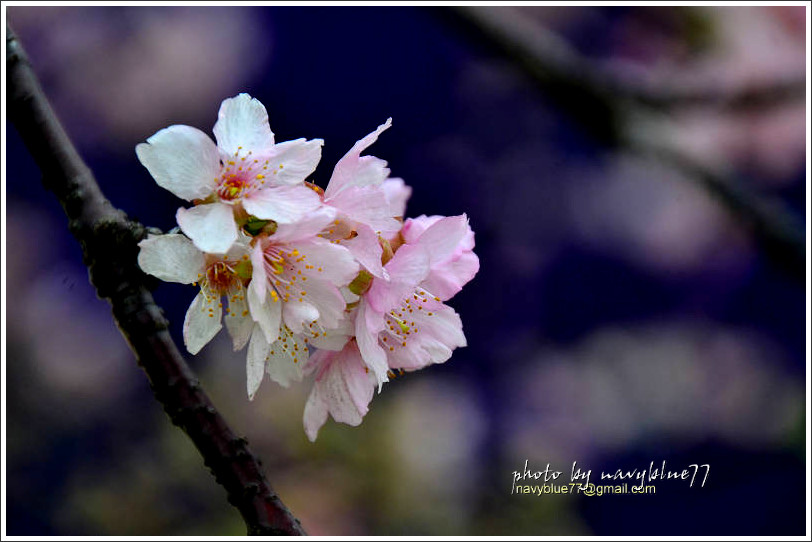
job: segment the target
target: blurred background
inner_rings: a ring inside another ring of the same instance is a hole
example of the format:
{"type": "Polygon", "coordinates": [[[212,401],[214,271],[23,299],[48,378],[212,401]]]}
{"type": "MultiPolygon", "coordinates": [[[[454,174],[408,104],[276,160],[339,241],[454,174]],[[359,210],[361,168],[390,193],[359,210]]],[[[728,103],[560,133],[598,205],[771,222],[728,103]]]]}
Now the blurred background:
{"type": "MultiPolygon", "coordinates": [[[[803,535],[805,523],[805,172],[806,15],[804,7],[528,7],[485,10],[403,7],[8,7],[6,12],[63,123],[111,202],[145,224],[168,231],[182,201],[157,186],[134,156],[135,145],[170,124],[191,124],[211,134],[221,100],[246,91],[266,104],[277,140],[324,138],[323,159],[312,180],[324,187],[337,160],[360,138],[391,116],[394,124],[370,150],[415,189],[406,214],[469,214],[482,267],[476,278],[449,303],[461,314],[469,344],[445,364],[400,377],[375,396],[362,426],[354,428],[328,421],[314,445],[303,434],[302,415],[310,381],[285,390],[266,379],[253,403],[245,395],[245,352],[233,353],[224,333],[190,361],[218,408],[263,460],[269,480],[311,535],[803,535]],[[533,471],[550,465],[568,475],[573,460],[594,472],[643,467],[665,460],[676,469],[698,462],[712,465],[704,489],[673,481],[657,483],[655,496],[511,495],[512,476],[527,460],[533,471]]],[[[7,534],[13,535],[243,535],[246,528],[184,434],[169,423],[111,318],[108,305],[96,298],[58,202],[40,184],[40,174],[10,123],[6,142],[7,420],[7,534]]],[[[181,345],[181,323],[195,290],[163,282],[154,293],[181,345]]]]}

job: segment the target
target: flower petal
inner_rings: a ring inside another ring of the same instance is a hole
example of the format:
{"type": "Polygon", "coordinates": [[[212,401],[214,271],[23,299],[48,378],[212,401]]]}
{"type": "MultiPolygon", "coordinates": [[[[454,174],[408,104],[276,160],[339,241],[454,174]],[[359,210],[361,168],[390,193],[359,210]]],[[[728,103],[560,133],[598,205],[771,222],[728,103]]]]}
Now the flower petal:
{"type": "Polygon", "coordinates": [[[389,368],[387,364],[386,354],[379,344],[378,339],[378,333],[383,329],[384,321],[382,314],[375,312],[363,298],[357,309],[355,325],[356,337],[358,348],[365,363],[375,374],[380,389],[383,383],[388,381],[387,372],[389,368]]]}
{"type": "Polygon", "coordinates": [[[325,192],[325,199],[331,198],[350,186],[380,185],[388,176],[390,171],[386,168],[386,161],[370,156],[360,157],[360,153],[375,142],[380,134],[391,126],[392,119],[390,117],[385,123],[381,125],[373,132],[358,141],[336,165],[325,192]]]}
{"type": "Polygon", "coordinates": [[[463,252],[461,255],[432,269],[429,275],[421,285],[426,289],[444,301],[448,300],[458,293],[466,283],[473,279],[480,267],[479,260],[476,254],[472,252],[463,252]]]}
{"type": "Polygon", "coordinates": [[[375,186],[367,186],[361,187],[351,186],[331,198],[325,198],[325,204],[334,207],[353,221],[362,223],[367,225],[387,238],[397,233],[402,226],[391,213],[391,207],[382,188],[375,186]]]}
{"type": "Polygon", "coordinates": [[[304,257],[303,263],[313,266],[312,270],[306,271],[313,279],[327,281],[339,288],[350,283],[358,273],[359,266],[348,249],[338,244],[334,244],[324,239],[318,238],[312,238],[309,242],[305,242],[295,245],[304,257]]]}
{"type": "Polygon", "coordinates": [[[279,339],[269,347],[266,359],[265,370],[270,378],[285,388],[289,387],[291,382],[302,380],[309,353],[301,335],[296,335],[283,327],[279,331],[279,339]]]}
{"type": "Polygon", "coordinates": [[[253,400],[255,394],[261,384],[265,371],[265,362],[270,346],[266,340],[264,334],[259,328],[259,326],[255,326],[251,335],[247,353],[246,369],[247,379],[247,392],[249,400],[253,400]]]}
{"type": "Polygon", "coordinates": [[[400,178],[388,178],[383,182],[382,187],[390,206],[390,216],[397,217],[404,217],[407,202],[412,193],[412,188],[405,184],[404,180],[400,178]]]}
{"type": "Polygon", "coordinates": [[[260,219],[273,220],[280,224],[296,222],[309,213],[314,211],[320,207],[321,201],[317,193],[301,184],[296,186],[285,186],[264,188],[253,193],[243,199],[243,206],[248,213],[260,219]]]}
{"type": "Polygon", "coordinates": [[[318,319],[320,314],[318,309],[309,302],[293,300],[283,303],[284,306],[282,312],[284,323],[292,330],[297,333],[301,333],[308,324],[318,319]]]}
{"type": "Polygon", "coordinates": [[[186,236],[179,234],[153,235],[139,243],[140,251],[138,257],[138,263],[143,271],[164,281],[188,284],[197,281],[204,267],[204,255],[186,236]]]}
{"type": "Polygon", "coordinates": [[[225,254],[231,247],[238,237],[238,232],[231,206],[220,203],[213,203],[204,205],[198,205],[189,209],[179,208],[176,215],[176,219],[182,231],[192,240],[196,247],[206,253],[219,254],[225,254]]]}
{"type": "Polygon", "coordinates": [[[305,430],[310,440],[314,441],[321,426],[325,423],[328,412],[338,422],[354,426],[359,425],[368,410],[368,406],[374,394],[375,378],[367,369],[360,355],[357,345],[351,341],[340,352],[316,353],[313,365],[309,363],[308,372],[316,372],[316,381],[305,408],[304,419],[305,430]]]}
{"type": "Polygon", "coordinates": [[[187,311],[183,326],[183,337],[187,350],[193,355],[198,353],[219,331],[222,327],[221,318],[222,310],[219,304],[219,299],[209,298],[201,291],[196,297],[187,311]]]}
{"type": "Polygon", "coordinates": [[[293,223],[287,224],[279,224],[276,231],[271,238],[274,243],[294,243],[305,240],[310,240],[314,238],[321,232],[334,220],[336,211],[332,208],[328,206],[322,206],[312,212],[307,214],[299,220],[293,223]]]}
{"type": "MultiPolygon", "coordinates": [[[[294,300],[286,304],[292,306],[305,305],[309,304],[317,309],[317,319],[323,328],[328,329],[332,329],[336,328],[343,317],[346,304],[343,297],[336,286],[325,280],[308,280],[306,283],[306,302],[300,303],[294,300]]],[[[306,325],[315,319],[302,322],[306,325]]]]}
{"type": "Polygon", "coordinates": [[[364,297],[375,310],[382,314],[399,304],[407,295],[411,295],[429,273],[429,260],[426,252],[420,245],[402,245],[385,267],[390,276],[389,280],[375,279],[364,297]]]}
{"type": "Polygon", "coordinates": [[[458,246],[462,243],[470,229],[468,225],[468,217],[464,214],[458,216],[444,217],[429,227],[419,238],[419,242],[428,252],[432,265],[449,259],[454,253],[458,246]]]}
{"type": "Polygon", "coordinates": [[[275,342],[278,336],[282,313],[280,300],[275,302],[267,299],[267,293],[261,297],[258,293],[258,282],[255,277],[249,285],[247,290],[248,304],[252,319],[258,324],[264,333],[268,343],[275,342]]]}
{"type": "Polygon", "coordinates": [[[158,185],[168,190],[177,196],[188,201],[205,198],[214,190],[220,169],[219,156],[216,146],[206,134],[194,127],[175,125],[161,130],[136,147],[137,157],[150,173],[158,185]]]}
{"type": "Polygon", "coordinates": [[[328,415],[328,407],[323,397],[319,386],[314,385],[304,409],[303,421],[306,434],[311,442],[315,442],[319,429],[323,426],[327,419],[328,415]]]}
{"type": "Polygon", "coordinates": [[[374,276],[384,278],[388,277],[388,273],[384,269],[381,261],[383,250],[378,240],[378,236],[370,227],[359,223],[355,230],[358,236],[348,240],[341,241],[341,246],[346,247],[359,263],[374,276]]]}
{"type": "Polygon", "coordinates": [[[217,142],[217,146],[228,156],[232,156],[236,153],[246,153],[250,151],[256,154],[270,151],[274,145],[274,135],[269,126],[267,111],[261,102],[244,92],[235,97],[227,99],[222,102],[218,115],[218,119],[213,129],[217,142]]]}
{"type": "Polygon", "coordinates": [[[240,290],[231,294],[228,301],[228,311],[224,319],[227,330],[232,339],[234,351],[240,350],[247,344],[252,332],[254,328],[254,321],[251,317],[246,297],[246,290],[240,286],[240,290]]]}
{"type": "Polygon", "coordinates": [[[268,166],[271,173],[268,177],[273,184],[282,185],[288,185],[299,184],[314,172],[321,158],[322,148],[324,141],[320,139],[307,140],[300,138],[295,140],[283,142],[275,145],[269,158],[268,166]]]}

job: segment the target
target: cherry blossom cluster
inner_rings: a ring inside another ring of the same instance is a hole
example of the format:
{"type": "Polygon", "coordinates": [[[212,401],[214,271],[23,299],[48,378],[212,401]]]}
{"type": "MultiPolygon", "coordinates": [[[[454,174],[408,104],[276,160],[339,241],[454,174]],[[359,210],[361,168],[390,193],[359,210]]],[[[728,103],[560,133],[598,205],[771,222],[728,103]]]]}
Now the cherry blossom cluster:
{"type": "Polygon", "coordinates": [[[153,235],[140,242],[139,264],[144,271],[165,281],[196,285],[201,289],[187,310],[182,334],[188,352],[196,354],[225,326],[237,351],[247,347],[247,393],[252,400],[265,376],[284,386],[314,374],[314,385],[304,410],[304,428],[311,441],[330,414],[337,422],[360,425],[375,391],[397,374],[448,360],[455,348],[467,345],[459,315],[445,303],[476,275],[480,264],[474,252],[474,236],[466,216],[402,218],[411,190],[402,179],[390,178],[386,161],[362,153],[392,124],[390,119],[355,144],[335,166],[325,190],[307,180],[321,159],[322,139],[297,139],[276,144],[265,107],[255,98],[242,94],[222,102],[213,132],[217,143],[195,127],[175,125],[161,130],[136,147],[136,155],[159,185],[191,204],[177,210],[176,218],[180,233],[153,235]]]}

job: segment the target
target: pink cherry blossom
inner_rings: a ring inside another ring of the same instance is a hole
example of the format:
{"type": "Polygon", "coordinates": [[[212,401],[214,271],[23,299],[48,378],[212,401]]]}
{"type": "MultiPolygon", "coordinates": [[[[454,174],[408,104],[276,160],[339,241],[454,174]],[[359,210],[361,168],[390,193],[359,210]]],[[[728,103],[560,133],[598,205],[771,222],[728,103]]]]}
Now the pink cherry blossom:
{"type": "Polygon", "coordinates": [[[253,278],[248,288],[248,301],[252,315],[260,327],[268,343],[273,344],[278,338],[280,325],[285,325],[293,334],[305,334],[318,337],[323,331],[336,328],[343,318],[346,303],[338,288],[348,285],[358,273],[359,266],[347,249],[318,236],[334,219],[334,212],[328,208],[322,208],[294,224],[280,224],[272,235],[261,235],[255,238],[251,256],[253,267],[253,278]]]}
{"type": "Polygon", "coordinates": [[[379,387],[388,380],[387,373],[392,369],[416,370],[433,363],[442,363],[449,359],[453,350],[467,344],[459,316],[453,309],[442,303],[441,299],[425,288],[426,280],[430,276],[431,251],[420,245],[403,245],[397,250],[392,258],[385,266],[389,279],[374,278],[370,287],[360,300],[355,318],[355,331],[358,347],[366,364],[376,376],[379,387]]]}
{"type": "Polygon", "coordinates": [[[181,198],[196,203],[191,209],[179,208],[176,217],[180,228],[200,250],[210,253],[225,253],[237,239],[238,223],[246,214],[280,223],[293,223],[320,206],[319,196],[302,184],[306,177],[313,172],[321,157],[322,139],[307,140],[303,138],[277,144],[268,123],[267,111],[259,101],[245,93],[223,101],[213,130],[217,145],[204,132],[189,126],[175,125],[161,130],[136,147],[137,156],[159,185],[181,198]]]}
{"type": "Polygon", "coordinates": [[[358,426],[368,411],[368,406],[373,396],[376,383],[375,377],[365,365],[355,341],[350,339],[341,351],[319,350],[311,356],[304,371],[316,374],[315,381],[304,411],[304,425],[306,434],[311,441],[315,441],[320,428],[326,421],[329,413],[337,422],[358,426]]]}
{"type": "Polygon", "coordinates": [[[461,290],[463,286],[475,276],[479,269],[479,259],[473,251],[474,245],[474,234],[469,225],[467,216],[464,214],[456,217],[428,216],[423,215],[414,219],[407,219],[401,231],[405,243],[423,246],[428,251],[430,271],[422,286],[445,302],[461,290]]]}

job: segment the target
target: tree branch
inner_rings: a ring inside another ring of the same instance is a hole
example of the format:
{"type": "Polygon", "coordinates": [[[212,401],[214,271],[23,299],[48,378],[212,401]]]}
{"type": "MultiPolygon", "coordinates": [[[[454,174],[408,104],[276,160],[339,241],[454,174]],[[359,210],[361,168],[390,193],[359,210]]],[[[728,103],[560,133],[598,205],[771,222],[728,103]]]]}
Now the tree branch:
{"type": "Polygon", "coordinates": [[[796,280],[805,283],[806,248],[803,227],[777,200],[768,202],[744,189],[722,173],[713,171],[676,151],[651,141],[649,135],[636,133],[632,128],[632,119],[652,118],[652,111],[683,107],[715,106],[725,110],[738,111],[771,106],[805,95],[806,82],[784,82],[776,86],[747,89],[731,95],[709,91],[701,92],[676,91],[668,92],[661,88],[631,85],[594,65],[580,55],[557,35],[510,7],[465,7],[454,8],[452,12],[465,28],[474,32],[478,42],[485,41],[522,69],[543,93],[569,112],[594,138],[614,149],[623,149],[644,157],[652,157],[680,172],[703,188],[751,231],[769,258],[796,280]]]}
{"type": "Polygon", "coordinates": [[[38,82],[23,48],[11,29],[7,25],[7,105],[10,118],[43,174],[43,184],[57,196],[69,220],[69,229],[81,244],[90,279],[100,297],[110,301],[115,321],[149,379],[152,390],[173,423],[185,431],[203,457],[205,464],[227,492],[228,501],[239,510],[247,526],[248,534],[267,535],[305,535],[300,523],[290,512],[271,488],[262,471],[260,461],[249,448],[246,440],[236,436],[202,389],[194,373],[187,364],[168,332],[168,323],[146,286],[148,279],[137,266],[138,242],[147,234],[144,226],[131,220],[104,197],[92,173],[79,155],[54,113],[38,82]]]}

